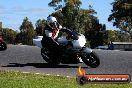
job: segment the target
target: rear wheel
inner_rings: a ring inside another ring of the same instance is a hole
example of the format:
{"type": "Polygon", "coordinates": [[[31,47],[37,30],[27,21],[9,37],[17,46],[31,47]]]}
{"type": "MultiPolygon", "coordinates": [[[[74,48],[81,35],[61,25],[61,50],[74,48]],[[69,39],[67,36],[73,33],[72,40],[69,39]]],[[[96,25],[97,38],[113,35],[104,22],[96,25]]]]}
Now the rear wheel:
{"type": "Polygon", "coordinates": [[[60,63],[60,62],[56,57],[55,59],[54,55],[51,55],[49,51],[47,49],[43,48],[41,50],[41,55],[46,62],[51,65],[56,65],[60,63]]]}
{"type": "Polygon", "coordinates": [[[47,50],[44,48],[42,48],[41,51],[41,55],[46,62],[49,62],[50,57],[49,59],[49,54],[48,50],[47,50]]]}
{"type": "Polygon", "coordinates": [[[7,48],[7,44],[4,42],[0,40],[0,50],[6,50],[7,48]]]}
{"type": "Polygon", "coordinates": [[[99,66],[100,65],[100,61],[97,55],[93,52],[89,54],[87,53],[85,53],[82,58],[83,62],[87,65],[93,68],[95,68],[99,66]]]}

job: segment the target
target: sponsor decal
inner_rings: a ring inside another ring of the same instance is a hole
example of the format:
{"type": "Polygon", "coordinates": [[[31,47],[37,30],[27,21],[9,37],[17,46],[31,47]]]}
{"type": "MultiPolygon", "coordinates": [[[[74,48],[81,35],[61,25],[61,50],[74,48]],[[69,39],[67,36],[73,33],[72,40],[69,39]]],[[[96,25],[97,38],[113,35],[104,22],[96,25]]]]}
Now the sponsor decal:
{"type": "Polygon", "coordinates": [[[78,72],[76,79],[79,84],[82,85],[86,83],[130,83],[131,79],[131,78],[129,74],[86,74],[86,73],[85,69],[81,68],[81,65],[78,70],[79,74],[78,72]]]}

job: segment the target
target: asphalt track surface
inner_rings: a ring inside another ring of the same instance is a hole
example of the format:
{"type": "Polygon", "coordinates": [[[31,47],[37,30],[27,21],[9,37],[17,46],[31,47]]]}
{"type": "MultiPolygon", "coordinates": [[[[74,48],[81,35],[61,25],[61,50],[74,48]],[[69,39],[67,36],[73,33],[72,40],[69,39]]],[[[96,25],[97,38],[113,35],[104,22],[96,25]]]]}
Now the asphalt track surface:
{"type": "Polygon", "coordinates": [[[108,50],[93,50],[96,52],[100,59],[100,66],[96,68],[92,68],[88,67],[83,63],[77,64],[68,64],[70,65],[65,64],[61,64],[53,67],[54,66],[49,66],[43,59],[40,54],[40,48],[39,48],[35,46],[16,45],[15,45],[8,45],[8,46],[7,50],[3,51],[0,51],[0,70],[18,71],[25,72],[41,73],[45,74],[58,75],[67,76],[71,76],[75,77],[78,72],[78,67],[81,66],[84,68],[85,68],[87,74],[130,74],[132,77],[132,51],[128,51],[108,50]]]}

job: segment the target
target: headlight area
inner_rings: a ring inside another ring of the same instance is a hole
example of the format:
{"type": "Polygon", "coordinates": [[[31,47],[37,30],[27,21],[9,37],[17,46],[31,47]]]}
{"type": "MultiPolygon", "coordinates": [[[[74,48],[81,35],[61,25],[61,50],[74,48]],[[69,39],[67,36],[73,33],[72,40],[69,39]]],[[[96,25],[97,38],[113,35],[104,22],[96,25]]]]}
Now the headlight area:
{"type": "Polygon", "coordinates": [[[81,48],[85,46],[86,42],[86,38],[82,35],[80,36],[79,36],[78,40],[73,40],[72,42],[74,47],[79,48],[81,48]]]}

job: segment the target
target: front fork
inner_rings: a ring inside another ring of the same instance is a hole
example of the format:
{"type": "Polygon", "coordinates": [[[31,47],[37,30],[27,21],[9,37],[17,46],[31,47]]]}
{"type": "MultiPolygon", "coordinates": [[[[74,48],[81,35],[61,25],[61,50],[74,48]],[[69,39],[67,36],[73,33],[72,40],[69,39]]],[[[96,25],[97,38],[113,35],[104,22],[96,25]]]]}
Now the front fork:
{"type": "Polygon", "coordinates": [[[80,53],[88,53],[89,54],[93,52],[93,50],[89,48],[85,47],[83,47],[80,51],[80,53]]]}
{"type": "Polygon", "coordinates": [[[77,50],[76,57],[79,62],[83,62],[82,59],[83,55],[87,53],[88,54],[92,53],[93,52],[92,49],[85,47],[83,47],[83,48],[78,51],[77,50]]]}

